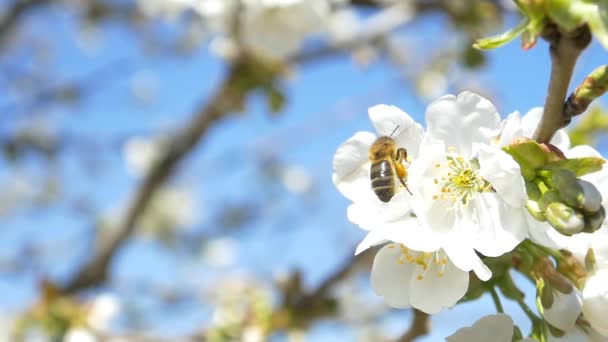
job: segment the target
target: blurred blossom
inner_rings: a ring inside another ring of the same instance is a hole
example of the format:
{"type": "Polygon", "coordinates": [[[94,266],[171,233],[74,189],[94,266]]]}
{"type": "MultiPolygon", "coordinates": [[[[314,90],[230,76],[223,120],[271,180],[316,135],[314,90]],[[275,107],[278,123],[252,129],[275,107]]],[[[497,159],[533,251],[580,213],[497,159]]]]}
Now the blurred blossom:
{"type": "Polygon", "coordinates": [[[360,21],[359,17],[355,11],[348,9],[344,9],[335,12],[331,16],[328,21],[328,31],[329,39],[337,42],[344,41],[351,39],[359,30],[360,21]]]}
{"type": "Polygon", "coordinates": [[[305,193],[309,191],[312,187],[313,183],[313,179],[310,173],[304,168],[294,166],[283,169],[281,177],[282,181],[284,185],[290,192],[297,193],[305,193]]]}
{"type": "Polygon", "coordinates": [[[209,241],[203,246],[203,257],[205,262],[215,267],[225,267],[234,264],[238,257],[239,250],[237,240],[230,238],[220,238],[209,241]]]}
{"type": "Polygon", "coordinates": [[[141,176],[146,175],[150,168],[158,159],[161,155],[164,144],[163,139],[154,139],[138,137],[134,137],[127,141],[124,147],[124,155],[128,172],[134,176],[141,176]]]}
{"type": "Polygon", "coordinates": [[[188,227],[194,224],[197,220],[199,207],[190,190],[185,188],[175,187],[166,187],[158,190],[149,205],[140,221],[140,225],[144,231],[151,232],[162,232],[167,229],[188,227]]]}
{"type": "Polygon", "coordinates": [[[264,331],[258,326],[251,326],[245,328],[242,335],[242,341],[245,342],[260,342],[265,341],[264,331]]]}
{"type": "Polygon", "coordinates": [[[103,293],[94,298],[90,307],[87,318],[87,322],[92,329],[102,332],[106,332],[111,329],[113,320],[115,320],[122,310],[122,304],[119,298],[115,294],[107,293],[103,293]]]}
{"type": "Polygon", "coordinates": [[[219,36],[212,39],[209,47],[212,52],[217,55],[228,60],[232,60],[236,58],[238,54],[238,46],[234,40],[224,36],[219,36]]]}
{"type": "Polygon", "coordinates": [[[72,329],[67,332],[63,339],[63,342],[96,342],[97,338],[89,331],[85,329],[79,328],[75,328],[77,329],[72,329]]]}
{"type": "Polygon", "coordinates": [[[103,32],[98,26],[94,25],[84,25],[77,33],[76,42],[77,46],[85,53],[90,56],[93,56],[98,54],[103,46],[103,32]]]}
{"type": "Polygon", "coordinates": [[[438,97],[446,92],[448,84],[447,78],[443,73],[436,71],[428,71],[421,76],[418,81],[418,90],[422,96],[428,99],[432,99],[438,97]]]}
{"type": "Polygon", "coordinates": [[[157,77],[152,72],[145,70],[136,73],[131,80],[131,90],[136,99],[144,103],[149,103],[153,101],[158,95],[159,91],[159,83],[157,77]]]}
{"type": "Polygon", "coordinates": [[[241,39],[247,49],[262,58],[273,60],[282,60],[297,52],[308,35],[318,32],[325,25],[329,10],[328,2],[321,0],[246,0],[245,9],[241,16],[241,39]]]}
{"type": "Polygon", "coordinates": [[[138,5],[143,14],[149,17],[160,17],[171,20],[175,20],[182,12],[191,7],[191,4],[195,2],[195,0],[137,0],[138,5]]]}

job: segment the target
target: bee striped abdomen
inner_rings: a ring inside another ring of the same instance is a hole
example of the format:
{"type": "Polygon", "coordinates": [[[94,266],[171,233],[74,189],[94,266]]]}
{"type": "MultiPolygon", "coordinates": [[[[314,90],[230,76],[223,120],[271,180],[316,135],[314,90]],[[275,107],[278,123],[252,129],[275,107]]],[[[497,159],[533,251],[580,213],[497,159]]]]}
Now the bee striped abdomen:
{"type": "Polygon", "coordinates": [[[371,165],[370,173],[371,185],[373,190],[379,199],[384,202],[389,202],[395,193],[395,181],[394,172],[390,162],[387,160],[382,160],[371,165]]]}

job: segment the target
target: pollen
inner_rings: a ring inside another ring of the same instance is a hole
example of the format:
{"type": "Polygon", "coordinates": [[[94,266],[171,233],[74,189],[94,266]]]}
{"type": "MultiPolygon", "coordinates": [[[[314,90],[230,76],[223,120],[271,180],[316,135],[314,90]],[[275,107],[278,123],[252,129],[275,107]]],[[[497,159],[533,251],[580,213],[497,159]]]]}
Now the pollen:
{"type": "Polygon", "coordinates": [[[491,185],[479,175],[479,168],[478,163],[475,159],[469,161],[460,155],[455,154],[453,148],[448,148],[449,153],[446,157],[446,162],[443,173],[440,181],[436,178],[433,179],[433,183],[438,186],[438,193],[432,196],[433,200],[439,199],[448,201],[454,204],[459,203],[466,206],[478,193],[491,191],[491,185]]]}
{"type": "Polygon", "coordinates": [[[391,244],[390,248],[399,248],[400,252],[399,256],[397,259],[398,265],[405,265],[406,263],[409,265],[415,266],[414,270],[416,278],[419,280],[423,280],[428,275],[435,275],[439,278],[443,277],[448,260],[446,254],[441,250],[434,252],[420,252],[411,250],[403,245],[391,244]]]}

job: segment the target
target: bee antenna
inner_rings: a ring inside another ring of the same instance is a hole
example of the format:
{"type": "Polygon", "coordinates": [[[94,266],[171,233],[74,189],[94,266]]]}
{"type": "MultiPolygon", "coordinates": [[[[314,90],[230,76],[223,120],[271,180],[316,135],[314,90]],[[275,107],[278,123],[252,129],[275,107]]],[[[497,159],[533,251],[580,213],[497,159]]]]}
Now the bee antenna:
{"type": "Polygon", "coordinates": [[[396,127],[392,132],[390,136],[392,137],[393,135],[397,130],[400,126],[401,125],[397,125],[396,127]]]}

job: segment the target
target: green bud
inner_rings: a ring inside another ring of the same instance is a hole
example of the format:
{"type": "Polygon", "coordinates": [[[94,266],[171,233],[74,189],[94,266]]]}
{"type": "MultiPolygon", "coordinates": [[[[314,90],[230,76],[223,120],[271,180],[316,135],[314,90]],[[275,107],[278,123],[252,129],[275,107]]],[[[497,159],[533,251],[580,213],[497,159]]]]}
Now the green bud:
{"type": "Polygon", "coordinates": [[[547,221],[544,212],[542,211],[538,202],[531,200],[527,200],[526,205],[526,207],[529,213],[537,220],[541,222],[547,221]]]}
{"type": "Polygon", "coordinates": [[[602,202],[602,195],[595,186],[591,183],[587,181],[583,180],[579,180],[578,182],[582,189],[584,195],[581,209],[587,214],[591,214],[596,213],[600,210],[602,202]]]}
{"type": "Polygon", "coordinates": [[[554,202],[560,202],[561,200],[559,193],[557,190],[551,190],[546,192],[545,192],[538,203],[539,203],[540,209],[543,211],[545,211],[548,205],[554,202]]]}
{"type": "Polygon", "coordinates": [[[544,309],[548,309],[552,307],[554,300],[553,292],[550,286],[545,285],[541,288],[543,289],[539,289],[538,294],[540,301],[541,304],[544,309]]]}
{"type": "Polygon", "coordinates": [[[584,200],[584,195],[582,186],[579,183],[575,173],[571,171],[563,169],[554,169],[551,180],[553,189],[558,190],[562,201],[569,206],[576,208],[582,208],[584,200]]]}
{"type": "Polygon", "coordinates": [[[592,274],[596,271],[597,267],[597,263],[595,255],[593,248],[589,248],[585,256],[585,263],[586,271],[591,274],[592,274]]]}
{"type": "Polygon", "coordinates": [[[553,202],[546,207],[545,214],[548,222],[557,230],[561,233],[569,236],[581,232],[585,226],[584,216],[578,211],[570,207],[563,203],[557,202],[553,202]]]}
{"type": "Polygon", "coordinates": [[[539,189],[538,185],[533,182],[529,181],[526,180],[525,183],[526,191],[529,198],[534,201],[538,201],[541,198],[542,194],[541,190],[539,189]]]}
{"type": "Polygon", "coordinates": [[[600,210],[599,210],[594,214],[590,216],[586,216],[585,219],[585,227],[583,231],[587,233],[591,233],[596,231],[601,228],[602,225],[606,216],[606,212],[604,208],[600,206],[600,210]]]}

